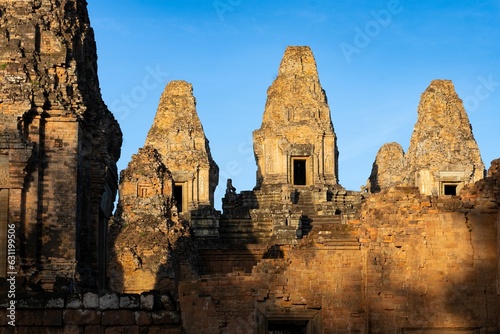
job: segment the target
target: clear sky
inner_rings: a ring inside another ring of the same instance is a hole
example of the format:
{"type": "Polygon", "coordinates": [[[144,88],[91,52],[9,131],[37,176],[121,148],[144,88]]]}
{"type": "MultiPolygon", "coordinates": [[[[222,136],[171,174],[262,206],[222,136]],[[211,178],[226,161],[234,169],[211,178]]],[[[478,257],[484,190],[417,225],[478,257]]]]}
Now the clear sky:
{"type": "Polygon", "coordinates": [[[216,195],[216,207],[220,209],[226,178],[232,178],[237,191],[250,190],[255,186],[256,167],[252,147],[252,131],[260,127],[266,99],[266,91],[274,79],[286,45],[309,45],[314,53],[322,85],[327,94],[339,149],[340,183],[347,189],[358,190],[367,180],[377,151],[384,143],[396,141],[407,151],[415,122],[420,95],[433,79],[452,79],[459,96],[463,99],[486,166],[494,159],[500,157],[499,135],[500,123],[500,2],[496,0],[382,0],[277,0],[273,1],[229,0],[129,0],[114,1],[88,0],[88,7],[97,42],[100,82],[104,100],[119,122],[125,136],[119,168],[123,170],[144,141],[155,115],[160,96],[166,84],[172,80],[185,80],[193,84],[198,113],[211,147],[212,154],[220,169],[220,180],[216,195]]]}

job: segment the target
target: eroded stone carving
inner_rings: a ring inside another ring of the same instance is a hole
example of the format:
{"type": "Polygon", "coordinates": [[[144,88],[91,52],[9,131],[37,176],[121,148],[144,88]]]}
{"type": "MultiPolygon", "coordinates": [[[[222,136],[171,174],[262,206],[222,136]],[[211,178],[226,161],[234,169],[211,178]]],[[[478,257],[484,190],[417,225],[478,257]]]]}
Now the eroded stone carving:
{"type": "Polygon", "coordinates": [[[109,252],[107,272],[110,279],[110,288],[115,291],[126,293],[138,293],[152,290],[175,291],[180,265],[184,268],[183,273],[190,273],[194,279],[197,274],[197,267],[189,226],[186,222],[180,220],[175,211],[173,204],[174,181],[170,172],[163,163],[160,154],[150,146],[146,146],[133,156],[127,168],[121,173],[120,182],[120,197],[117,210],[109,230],[109,252]]]}

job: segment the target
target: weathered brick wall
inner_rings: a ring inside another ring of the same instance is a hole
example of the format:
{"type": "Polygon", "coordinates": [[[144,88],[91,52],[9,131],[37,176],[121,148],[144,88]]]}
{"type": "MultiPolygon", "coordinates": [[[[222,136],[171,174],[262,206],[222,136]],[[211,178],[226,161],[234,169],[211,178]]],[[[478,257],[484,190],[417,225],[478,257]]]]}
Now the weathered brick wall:
{"type": "Polygon", "coordinates": [[[226,276],[210,276],[197,281],[180,283],[179,292],[179,299],[183,320],[183,327],[186,333],[210,334],[223,333],[228,334],[239,333],[246,334],[253,333],[255,326],[255,300],[266,296],[268,290],[265,283],[254,279],[248,274],[230,274],[226,276]]]}
{"type": "Polygon", "coordinates": [[[207,276],[198,281],[181,283],[180,302],[183,320],[196,315],[200,322],[184,324],[187,333],[254,333],[267,333],[259,330],[262,319],[268,322],[281,317],[313,321],[314,311],[319,312],[320,333],[400,333],[413,330],[441,332],[450,331],[496,333],[498,329],[498,297],[497,293],[498,257],[497,226],[499,219],[495,180],[489,179],[457,197],[436,197],[420,195],[417,188],[393,188],[369,197],[363,206],[359,220],[350,220],[347,225],[320,225],[295,246],[280,246],[277,258],[260,259],[250,274],[242,272],[207,276]],[[354,239],[358,240],[359,248],[355,247],[354,239]]]}
{"type": "Polygon", "coordinates": [[[154,334],[158,333],[171,334],[181,334],[180,313],[175,308],[169,296],[151,292],[139,294],[117,294],[88,292],[83,294],[63,295],[46,293],[37,295],[22,296],[16,306],[15,318],[15,327],[10,325],[9,311],[5,302],[1,301],[0,320],[0,333],[88,333],[94,334],[109,333],[154,334]]]}
{"type": "Polygon", "coordinates": [[[287,247],[282,249],[283,258],[271,259],[262,259],[254,268],[252,274],[240,273],[207,276],[196,282],[183,282],[180,287],[180,304],[183,320],[196,316],[197,322],[184,321],[183,325],[187,333],[253,333],[259,325],[258,312],[268,321],[284,316],[302,319],[318,313],[321,324],[326,333],[334,329],[340,332],[361,331],[365,330],[366,314],[364,307],[364,284],[365,280],[363,268],[364,261],[361,250],[342,250],[332,246],[324,246],[320,244],[310,244],[308,240],[302,247],[295,249],[287,247]]]}
{"type": "Polygon", "coordinates": [[[497,263],[497,212],[473,209],[470,204],[457,198],[427,197],[420,195],[416,188],[391,189],[380,196],[372,196],[365,205],[360,225],[364,233],[362,243],[366,247],[367,303],[370,333],[383,333],[399,331],[405,328],[496,328],[498,308],[496,285],[497,263]]]}
{"type": "Polygon", "coordinates": [[[251,273],[253,267],[257,264],[259,260],[266,256],[266,254],[269,250],[269,247],[265,245],[254,244],[240,245],[233,245],[222,242],[219,243],[213,242],[198,243],[198,253],[200,260],[200,274],[204,275],[219,274],[225,274],[237,271],[248,273],[251,273]]]}

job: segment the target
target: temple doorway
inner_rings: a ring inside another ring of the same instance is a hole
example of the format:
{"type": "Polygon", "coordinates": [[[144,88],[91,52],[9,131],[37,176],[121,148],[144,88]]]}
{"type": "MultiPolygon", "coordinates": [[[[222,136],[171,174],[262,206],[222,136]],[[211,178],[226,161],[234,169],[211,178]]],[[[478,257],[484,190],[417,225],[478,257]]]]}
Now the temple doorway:
{"type": "Polygon", "coordinates": [[[183,198],[183,188],[182,184],[175,184],[174,189],[174,198],[176,202],[176,206],[179,213],[183,212],[183,207],[184,203],[183,198]]]}
{"type": "Polygon", "coordinates": [[[268,321],[268,333],[271,334],[307,334],[307,328],[308,322],[307,320],[281,321],[268,321]]]}
{"type": "Polygon", "coordinates": [[[293,184],[296,185],[306,185],[307,183],[307,174],[306,163],[306,159],[293,159],[293,184]]]}

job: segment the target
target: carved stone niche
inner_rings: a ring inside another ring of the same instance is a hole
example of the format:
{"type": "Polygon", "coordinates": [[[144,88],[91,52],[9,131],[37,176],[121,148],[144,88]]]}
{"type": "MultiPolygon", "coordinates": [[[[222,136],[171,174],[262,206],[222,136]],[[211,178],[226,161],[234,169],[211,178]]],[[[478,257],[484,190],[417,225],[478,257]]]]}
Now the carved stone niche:
{"type": "Polygon", "coordinates": [[[137,197],[142,198],[147,198],[152,196],[153,194],[153,188],[151,184],[149,183],[141,182],[137,184],[137,197]]]}

